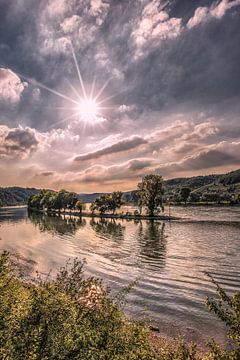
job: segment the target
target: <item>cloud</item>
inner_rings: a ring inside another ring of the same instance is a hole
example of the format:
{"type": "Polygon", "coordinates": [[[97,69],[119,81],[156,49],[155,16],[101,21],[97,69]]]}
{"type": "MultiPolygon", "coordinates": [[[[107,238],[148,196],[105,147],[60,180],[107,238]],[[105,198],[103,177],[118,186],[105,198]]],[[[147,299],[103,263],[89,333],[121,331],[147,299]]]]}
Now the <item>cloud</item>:
{"type": "Polygon", "coordinates": [[[19,103],[22,94],[24,90],[27,86],[27,82],[22,82],[21,80],[14,72],[7,68],[0,68],[0,102],[15,104],[19,103]]]}
{"type": "Polygon", "coordinates": [[[220,169],[226,167],[226,166],[232,168],[239,166],[240,160],[240,142],[231,142],[223,141],[216,144],[209,145],[197,152],[192,155],[187,156],[177,162],[172,162],[167,164],[163,164],[155,169],[155,172],[159,172],[165,176],[176,176],[183,175],[187,173],[194,174],[197,170],[197,174],[205,172],[209,173],[209,169],[220,169]]]}
{"type": "Polygon", "coordinates": [[[190,18],[187,24],[187,28],[192,28],[202,23],[204,23],[212,19],[213,18],[217,19],[221,19],[229,9],[240,5],[240,0],[222,0],[222,1],[215,3],[209,7],[198,7],[195,11],[193,17],[190,18]]]}
{"type": "Polygon", "coordinates": [[[134,149],[139,146],[146,143],[147,141],[142,138],[138,136],[133,136],[133,137],[126,139],[120,141],[112,145],[106,147],[97,151],[75,157],[74,161],[80,162],[78,161],[94,160],[101,157],[105,155],[112,155],[121,152],[126,152],[126,151],[134,149]]]}
{"type": "Polygon", "coordinates": [[[36,151],[38,146],[39,142],[37,138],[36,133],[33,129],[20,127],[16,128],[10,129],[6,126],[2,125],[0,127],[0,157],[7,158],[23,158],[28,157],[31,153],[36,151]]]}
{"type": "Polygon", "coordinates": [[[47,55],[51,53],[70,55],[71,51],[70,43],[73,43],[77,50],[81,49],[82,50],[95,40],[95,36],[98,29],[103,23],[108,13],[109,8],[109,4],[101,0],[83,0],[79,2],[63,0],[58,1],[54,0],[47,7],[43,5],[40,15],[40,21],[37,21],[38,29],[38,39],[41,46],[39,48],[42,55],[47,55]]]}
{"type": "Polygon", "coordinates": [[[162,167],[167,177],[191,172],[195,173],[223,169],[233,165],[235,154],[224,148],[214,148],[224,140],[228,143],[239,142],[240,132],[239,123],[240,69],[239,65],[240,49],[240,29],[238,0],[229,1],[135,0],[130,1],[70,0],[43,0],[34,2],[30,0],[2,1],[1,3],[0,23],[3,30],[0,36],[0,52],[1,64],[8,77],[10,68],[71,97],[76,98],[74,92],[67,84],[65,76],[80,93],[81,90],[69,43],[73,43],[82,76],[87,92],[91,92],[92,81],[96,77],[94,95],[110,79],[99,99],[109,99],[100,106],[106,107],[103,112],[104,122],[85,125],[76,118],[70,118],[74,105],[50,93],[45,89],[38,90],[30,81],[27,89],[17,75],[9,82],[5,83],[1,102],[0,123],[7,127],[1,135],[1,154],[0,165],[4,164],[7,174],[13,174],[11,179],[5,176],[4,184],[24,184],[28,176],[30,185],[51,187],[64,185],[78,189],[96,190],[105,186],[99,177],[106,179],[109,192],[113,186],[132,189],[135,181],[143,174],[162,167]],[[28,146],[12,135],[6,140],[7,134],[20,127],[39,143],[28,146]],[[90,183],[90,174],[95,181],[90,183]]]}
{"type": "Polygon", "coordinates": [[[182,19],[178,18],[170,18],[168,13],[163,9],[165,4],[162,5],[158,0],[153,0],[144,7],[142,11],[141,18],[136,28],[131,35],[135,44],[137,49],[136,54],[137,57],[144,54],[145,44],[147,49],[150,46],[152,48],[159,45],[162,40],[174,38],[180,34],[182,30],[182,19]]]}

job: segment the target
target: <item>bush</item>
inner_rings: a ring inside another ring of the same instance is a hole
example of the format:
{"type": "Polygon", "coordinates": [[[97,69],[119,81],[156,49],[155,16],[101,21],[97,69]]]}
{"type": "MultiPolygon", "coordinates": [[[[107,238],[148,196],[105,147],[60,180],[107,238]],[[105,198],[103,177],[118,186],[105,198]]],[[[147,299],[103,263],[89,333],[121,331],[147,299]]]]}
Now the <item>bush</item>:
{"type": "Polygon", "coordinates": [[[105,288],[100,280],[93,278],[83,278],[83,262],[75,260],[61,269],[55,279],[44,280],[39,277],[28,281],[22,277],[18,267],[14,266],[9,254],[5,252],[0,257],[0,359],[13,360],[91,360],[197,360],[203,359],[222,360],[240,360],[240,293],[230,296],[211,278],[217,289],[220,300],[207,298],[206,302],[209,310],[214,312],[228,326],[228,337],[233,342],[232,347],[228,352],[223,350],[213,341],[209,344],[211,352],[203,357],[197,354],[196,345],[187,346],[181,338],[172,345],[155,347],[149,338],[149,332],[146,326],[139,322],[129,320],[124,314],[121,308],[125,294],[129,291],[130,287],[120,293],[115,298],[111,298],[109,290],[105,288]]]}
{"type": "Polygon", "coordinates": [[[227,295],[223,288],[221,288],[217,282],[208,274],[212,281],[216,286],[217,292],[219,299],[217,300],[207,297],[206,302],[208,309],[216,314],[225,324],[228,330],[227,335],[231,343],[232,349],[228,352],[222,351],[218,345],[213,341],[209,345],[211,349],[211,353],[212,359],[225,360],[240,360],[240,291],[231,296],[227,295]]]}
{"type": "Polygon", "coordinates": [[[144,359],[148,360],[156,358],[147,340],[147,328],[138,322],[130,322],[123,313],[119,305],[112,300],[108,291],[102,285],[101,281],[92,278],[84,280],[82,269],[83,263],[75,260],[70,269],[68,264],[65,268],[61,269],[55,280],[44,281],[40,279],[33,281],[25,281],[16,277],[8,254],[4,253],[0,258],[0,358],[12,360],[27,359],[92,359],[144,359]]]}

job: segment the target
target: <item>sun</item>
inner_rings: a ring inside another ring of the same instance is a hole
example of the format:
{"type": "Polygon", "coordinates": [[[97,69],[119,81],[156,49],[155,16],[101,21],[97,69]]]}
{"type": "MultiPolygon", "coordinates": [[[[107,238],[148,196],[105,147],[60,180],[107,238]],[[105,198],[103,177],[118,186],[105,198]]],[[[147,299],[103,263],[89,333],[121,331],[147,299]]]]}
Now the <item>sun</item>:
{"type": "Polygon", "coordinates": [[[76,119],[83,124],[84,128],[87,126],[94,127],[100,125],[106,121],[105,112],[106,112],[114,108],[104,105],[110,100],[116,96],[116,93],[104,98],[102,96],[104,90],[107,86],[111,78],[107,79],[107,80],[97,92],[96,90],[95,83],[96,77],[94,77],[92,84],[87,91],[85,87],[76,56],[72,43],[70,43],[70,47],[72,51],[73,59],[76,67],[79,83],[79,87],[76,88],[67,78],[65,79],[67,83],[71,90],[71,94],[60,92],[26,76],[18,74],[34,85],[44,89],[72,104],[71,107],[67,106],[57,107],[57,109],[65,110],[68,112],[67,116],[51,124],[52,127],[61,124],[68,122],[72,119],[76,118],[76,119]]]}
{"type": "Polygon", "coordinates": [[[99,110],[100,110],[97,102],[93,99],[83,99],[79,104],[78,108],[79,114],[81,120],[89,122],[93,122],[97,120],[99,114],[99,110]]]}

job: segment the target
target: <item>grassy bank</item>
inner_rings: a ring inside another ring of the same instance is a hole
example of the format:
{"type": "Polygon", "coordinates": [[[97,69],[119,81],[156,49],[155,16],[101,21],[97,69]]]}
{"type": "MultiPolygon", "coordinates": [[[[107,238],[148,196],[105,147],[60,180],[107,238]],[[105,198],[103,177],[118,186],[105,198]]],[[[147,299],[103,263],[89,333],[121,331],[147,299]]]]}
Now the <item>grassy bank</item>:
{"type": "MultiPolygon", "coordinates": [[[[214,343],[208,353],[204,355],[197,351],[196,346],[186,346],[183,341],[166,341],[150,332],[149,328],[140,322],[128,319],[122,310],[125,295],[130,289],[125,289],[116,296],[112,296],[110,291],[103,286],[101,280],[83,277],[83,263],[76,260],[72,263],[61,269],[55,279],[48,278],[44,280],[40,278],[30,279],[25,278],[18,264],[14,264],[7,253],[3,253],[0,257],[0,358],[8,360],[31,359],[48,360],[67,359],[100,360],[148,360],[155,359],[178,360],[217,359],[222,360],[239,359],[240,352],[237,348],[233,351],[226,353],[221,351],[214,343]]],[[[208,299],[209,308],[217,312],[219,317],[226,321],[230,329],[229,336],[239,344],[240,336],[240,323],[239,319],[240,311],[240,301],[239,294],[235,297],[230,298],[219,288],[219,293],[222,303],[226,302],[231,312],[224,313],[212,300],[208,299]]]]}

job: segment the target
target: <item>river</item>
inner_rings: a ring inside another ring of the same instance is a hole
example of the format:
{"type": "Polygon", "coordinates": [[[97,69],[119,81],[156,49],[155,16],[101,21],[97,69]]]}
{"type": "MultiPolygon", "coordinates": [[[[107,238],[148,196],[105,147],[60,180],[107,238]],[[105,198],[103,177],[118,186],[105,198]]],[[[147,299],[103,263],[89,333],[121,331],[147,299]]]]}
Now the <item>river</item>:
{"type": "Polygon", "coordinates": [[[215,315],[209,313],[204,304],[206,296],[215,296],[215,287],[204,272],[209,272],[224,288],[227,292],[232,293],[240,290],[240,207],[204,207],[172,207],[170,211],[172,215],[180,216],[184,220],[167,222],[128,221],[124,220],[104,220],[87,218],[83,219],[71,217],[51,217],[36,214],[28,215],[27,208],[0,208],[0,250],[6,250],[18,254],[28,267],[28,271],[33,274],[37,270],[46,275],[52,269],[52,274],[70,258],[86,259],[85,274],[102,278],[105,284],[110,286],[114,294],[137,278],[137,284],[127,297],[126,312],[136,318],[149,318],[159,327],[162,334],[173,337],[182,331],[189,340],[196,340],[202,344],[211,337],[224,344],[226,332],[222,323],[216,319],[215,315]]]}

